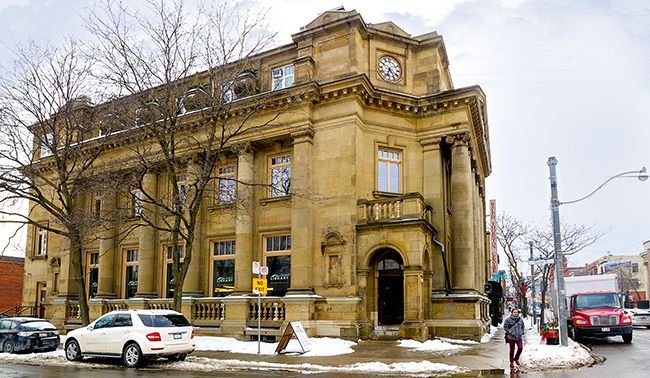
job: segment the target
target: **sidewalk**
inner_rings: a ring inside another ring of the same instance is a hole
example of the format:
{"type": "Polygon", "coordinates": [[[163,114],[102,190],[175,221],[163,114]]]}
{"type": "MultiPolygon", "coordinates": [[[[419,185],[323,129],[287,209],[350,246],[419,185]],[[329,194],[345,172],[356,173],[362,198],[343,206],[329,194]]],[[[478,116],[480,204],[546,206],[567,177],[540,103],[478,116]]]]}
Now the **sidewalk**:
{"type": "Polygon", "coordinates": [[[192,356],[226,360],[233,360],[279,364],[296,365],[296,370],[300,370],[298,365],[307,364],[335,367],[358,364],[380,362],[386,364],[417,362],[427,361],[433,363],[459,366],[470,371],[459,375],[464,376],[474,376],[492,374],[504,374],[505,369],[508,365],[508,350],[503,338],[504,334],[502,329],[499,329],[489,342],[464,346],[468,347],[460,352],[440,351],[421,351],[399,346],[399,341],[359,341],[357,345],[353,347],[355,353],[326,357],[320,356],[310,357],[295,355],[264,355],[206,351],[195,351],[192,356]]]}

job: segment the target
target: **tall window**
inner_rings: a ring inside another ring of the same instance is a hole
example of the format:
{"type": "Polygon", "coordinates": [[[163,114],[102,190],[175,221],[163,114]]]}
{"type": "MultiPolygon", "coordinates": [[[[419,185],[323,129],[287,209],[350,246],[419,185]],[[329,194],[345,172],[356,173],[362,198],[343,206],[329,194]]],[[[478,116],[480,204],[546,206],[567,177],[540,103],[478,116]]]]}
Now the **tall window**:
{"type": "Polygon", "coordinates": [[[93,298],[96,296],[98,289],[99,265],[99,252],[89,252],[87,255],[86,276],[87,276],[87,292],[89,298],[93,298]]]}
{"type": "Polygon", "coordinates": [[[125,298],[130,298],[134,297],[137,291],[138,282],[139,258],[139,249],[127,249],[125,252],[125,278],[124,282],[125,292],[125,298]]]}
{"type": "Polygon", "coordinates": [[[34,251],[35,251],[34,256],[45,256],[47,253],[48,237],[48,233],[46,228],[40,227],[36,227],[36,241],[34,251]]]}
{"type": "Polygon", "coordinates": [[[268,286],[273,289],[270,295],[277,296],[284,296],[290,286],[291,266],[291,235],[278,235],[276,236],[270,236],[265,238],[265,261],[269,271],[268,280],[269,278],[268,286]]]}
{"type": "Polygon", "coordinates": [[[270,171],[269,173],[271,189],[271,197],[280,197],[290,195],[291,163],[291,154],[278,155],[280,156],[271,157],[270,162],[270,171]]]}
{"type": "Polygon", "coordinates": [[[234,257],[235,253],[235,240],[227,240],[225,241],[217,241],[213,243],[212,264],[213,295],[218,297],[227,295],[231,290],[228,288],[234,286],[235,269],[235,261],[234,257]]]}
{"type": "MultiPolygon", "coordinates": [[[[178,194],[176,198],[172,198],[173,201],[172,206],[173,209],[182,212],[185,210],[188,196],[189,192],[189,184],[187,180],[187,176],[183,175],[178,175],[176,181],[178,188],[178,194]],[[177,205],[179,207],[177,210],[177,205]]],[[[173,193],[173,188],[170,187],[170,193],[173,193]]]]}
{"type": "Polygon", "coordinates": [[[217,204],[227,204],[235,202],[236,184],[236,180],[235,182],[236,174],[235,165],[226,165],[228,166],[218,167],[218,173],[217,204]]]}
{"type": "Polygon", "coordinates": [[[380,191],[397,193],[401,192],[400,183],[401,158],[402,151],[380,147],[378,150],[378,180],[377,189],[380,191]]]}
{"type": "Polygon", "coordinates": [[[294,68],[293,64],[292,64],[272,69],[272,89],[273,91],[282,89],[290,87],[294,81],[294,68]]]}
{"type": "Polygon", "coordinates": [[[143,194],[140,190],[136,190],[131,193],[130,202],[131,217],[140,217],[142,214],[142,206],[143,194]]]}
{"type": "MultiPolygon", "coordinates": [[[[166,246],[165,251],[166,249],[166,264],[165,287],[165,292],[166,298],[173,298],[174,292],[174,280],[175,276],[173,266],[173,250],[172,246],[166,246]]],[[[180,244],[177,248],[180,258],[180,262],[184,261],[183,260],[184,254],[184,248],[180,244]]]]}
{"type": "Polygon", "coordinates": [[[92,207],[92,211],[95,217],[95,219],[99,219],[101,218],[102,198],[102,193],[99,191],[95,192],[93,192],[92,207]]]}

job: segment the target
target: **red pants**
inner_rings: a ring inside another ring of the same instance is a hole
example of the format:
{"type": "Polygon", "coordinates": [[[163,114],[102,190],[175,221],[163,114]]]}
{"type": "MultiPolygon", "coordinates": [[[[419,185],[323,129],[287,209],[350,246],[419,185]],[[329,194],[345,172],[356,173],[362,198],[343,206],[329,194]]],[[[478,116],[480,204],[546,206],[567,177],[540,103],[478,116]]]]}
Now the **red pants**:
{"type": "Polygon", "coordinates": [[[522,338],[520,338],[516,340],[508,339],[509,349],[509,356],[511,364],[514,361],[518,361],[523,349],[523,342],[522,338]],[[517,346],[517,350],[516,355],[514,350],[514,348],[515,350],[515,343],[517,346]]]}

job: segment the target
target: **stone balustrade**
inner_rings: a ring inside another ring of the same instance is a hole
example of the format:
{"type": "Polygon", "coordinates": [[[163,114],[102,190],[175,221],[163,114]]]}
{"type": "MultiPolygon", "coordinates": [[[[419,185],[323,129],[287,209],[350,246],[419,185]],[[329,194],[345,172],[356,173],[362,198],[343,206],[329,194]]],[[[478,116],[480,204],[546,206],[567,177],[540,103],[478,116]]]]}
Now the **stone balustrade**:
{"type": "Polygon", "coordinates": [[[78,302],[68,302],[65,306],[65,315],[66,323],[74,324],[79,323],[81,323],[80,308],[78,302]]]}
{"type": "Polygon", "coordinates": [[[256,326],[259,318],[263,327],[280,327],[284,321],[286,313],[285,308],[285,303],[282,302],[280,298],[264,298],[261,302],[261,308],[258,307],[258,303],[256,299],[250,299],[248,302],[247,325],[252,326],[256,326]]]}
{"type": "Polygon", "coordinates": [[[424,200],[420,193],[409,193],[398,197],[385,198],[374,200],[367,200],[363,199],[357,201],[358,212],[358,225],[399,222],[417,220],[423,220],[430,224],[432,219],[432,208],[424,200]]]}
{"type": "Polygon", "coordinates": [[[199,299],[195,300],[192,306],[192,322],[196,325],[200,325],[219,326],[226,316],[226,305],[222,300],[215,298],[207,298],[203,299],[199,299]]]}

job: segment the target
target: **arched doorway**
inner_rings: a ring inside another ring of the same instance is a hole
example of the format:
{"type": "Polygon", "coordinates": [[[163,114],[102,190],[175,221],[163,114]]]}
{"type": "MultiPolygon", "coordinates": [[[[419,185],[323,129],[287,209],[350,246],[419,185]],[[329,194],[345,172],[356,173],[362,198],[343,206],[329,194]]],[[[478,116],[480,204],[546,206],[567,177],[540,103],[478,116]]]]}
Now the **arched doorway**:
{"type": "Polygon", "coordinates": [[[379,252],[375,259],[376,263],[375,267],[377,274],[377,298],[378,324],[382,326],[389,325],[398,325],[402,323],[404,318],[404,284],[402,267],[403,263],[401,256],[395,251],[391,249],[387,249],[379,252]]]}

